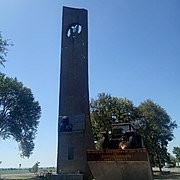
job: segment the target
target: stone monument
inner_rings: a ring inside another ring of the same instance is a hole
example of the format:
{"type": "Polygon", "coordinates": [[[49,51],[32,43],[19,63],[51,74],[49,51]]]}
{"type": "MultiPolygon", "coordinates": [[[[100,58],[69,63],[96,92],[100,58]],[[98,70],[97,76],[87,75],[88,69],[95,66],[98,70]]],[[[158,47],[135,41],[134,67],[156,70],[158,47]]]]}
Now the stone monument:
{"type": "Polygon", "coordinates": [[[58,146],[57,169],[57,173],[63,177],[68,176],[68,179],[76,179],[74,178],[69,178],[74,175],[83,174],[85,180],[90,176],[90,171],[87,163],[87,159],[86,152],[90,149],[94,149],[93,137],[92,132],[90,119],[89,104],[88,76],[88,29],[87,10],[83,9],[79,9],[66,7],[63,7],[62,29],[61,50],[60,90],[59,101],[59,108],[58,131],[58,146]]]}

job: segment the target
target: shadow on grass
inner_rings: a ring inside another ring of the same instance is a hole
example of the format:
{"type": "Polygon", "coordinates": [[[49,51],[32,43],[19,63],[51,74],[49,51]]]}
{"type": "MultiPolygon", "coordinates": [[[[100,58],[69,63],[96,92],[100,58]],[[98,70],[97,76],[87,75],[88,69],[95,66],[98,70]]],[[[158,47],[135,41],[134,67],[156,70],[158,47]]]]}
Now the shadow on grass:
{"type": "Polygon", "coordinates": [[[165,171],[161,173],[158,171],[154,171],[153,173],[154,179],[176,179],[180,180],[180,173],[173,172],[167,171],[165,171]]]}

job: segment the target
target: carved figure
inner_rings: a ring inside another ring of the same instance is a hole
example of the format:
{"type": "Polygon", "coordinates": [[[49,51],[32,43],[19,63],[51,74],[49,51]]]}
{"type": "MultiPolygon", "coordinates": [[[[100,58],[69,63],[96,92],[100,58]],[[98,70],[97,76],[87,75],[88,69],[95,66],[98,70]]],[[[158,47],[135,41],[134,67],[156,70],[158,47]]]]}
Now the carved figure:
{"type": "Polygon", "coordinates": [[[63,132],[72,131],[73,125],[69,123],[69,117],[67,116],[63,116],[61,121],[60,128],[60,132],[63,132]]]}

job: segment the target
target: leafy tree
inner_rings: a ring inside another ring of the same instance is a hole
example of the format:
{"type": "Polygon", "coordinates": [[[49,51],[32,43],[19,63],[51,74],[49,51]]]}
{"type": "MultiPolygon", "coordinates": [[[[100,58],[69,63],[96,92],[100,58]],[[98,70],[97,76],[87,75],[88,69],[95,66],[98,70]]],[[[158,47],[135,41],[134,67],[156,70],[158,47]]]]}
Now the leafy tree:
{"type": "Polygon", "coordinates": [[[7,77],[3,74],[0,74],[0,138],[5,139],[12,137],[14,140],[18,142],[20,151],[21,151],[21,156],[25,157],[29,157],[31,155],[34,148],[34,144],[33,140],[34,140],[39,122],[39,119],[41,115],[41,109],[38,102],[36,101],[35,100],[31,91],[29,88],[24,87],[24,85],[15,78],[15,79],[7,77]]]}
{"type": "Polygon", "coordinates": [[[36,174],[37,174],[37,173],[39,169],[40,162],[38,160],[33,166],[33,167],[29,169],[29,172],[36,174]]]}
{"type": "Polygon", "coordinates": [[[173,155],[174,153],[176,157],[176,161],[180,162],[180,147],[174,147],[173,150],[173,155]]]}
{"type": "Polygon", "coordinates": [[[169,157],[167,152],[167,148],[168,142],[172,140],[174,136],[173,135],[173,129],[177,127],[177,125],[174,120],[173,122],[170,117],[164,109],[159,105],[150,100],[146,100],[146,101],[140,104],[138,108],[141,124],[141,132],[144,138],[145,147],[146,147],[149,153],[151,162],[155,165],[158,165],[161,171],[161,165],[166,161],[168,161],[169,157]]]}
{"type": "Polygon", "coordinates": [[[170,163],[174,165],[176,165],[177,160],[176,159],[174,156],[170,155],[170,163]]]}
{"type": "Polygon", "coordinates": [[[99,133],[102,131],[108,131],[109,127],[110,128],[112,121],[112,116],[113,112],[116,102],[117,101],[108,94],[107,94],[101,93],[103,94],[98,94],[98,100],[92,99],[90,104],[91,110],[91,112],[92,126],[95,139],[98,140],[99,136],[99,133]]]}
{"type": "Polygon", "coordinates": [[[0,34],[0,65],[4,66],[4,64],[6,61],[5,57],[7,56],[8,48],[9,46],[14,45],[7,39],[3,39],[2,34],[1,36],[1,31],[0,34]]]}
{"type": "Polygon", "coordinates": [[[125,98],[116,98],[117,100],[117,107],[115,111],[114,109],[114,114],[118,115],[117,116],[117,121],[121,123],[136,123],[136,122],[138,119],[138,114],[137,109],[133,104],[133,102],[125,98]]]}

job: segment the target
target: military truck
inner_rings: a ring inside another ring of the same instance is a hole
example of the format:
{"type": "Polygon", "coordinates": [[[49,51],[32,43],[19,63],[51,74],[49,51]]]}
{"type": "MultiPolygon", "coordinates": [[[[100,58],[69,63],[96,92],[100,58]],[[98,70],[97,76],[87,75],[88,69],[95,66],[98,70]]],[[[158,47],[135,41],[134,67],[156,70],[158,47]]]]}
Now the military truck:
{"type": "Polygon", "coordinates": [[[104,139],[102,145],[102,149],[128,149],[139,148],[143,148],[143,142],[142,138],[137,132],[137,131],[131,123],[118,123],[116,124],[112,124],[111,129],[108,133],[102,132],[103,138],[104,139]]]}

